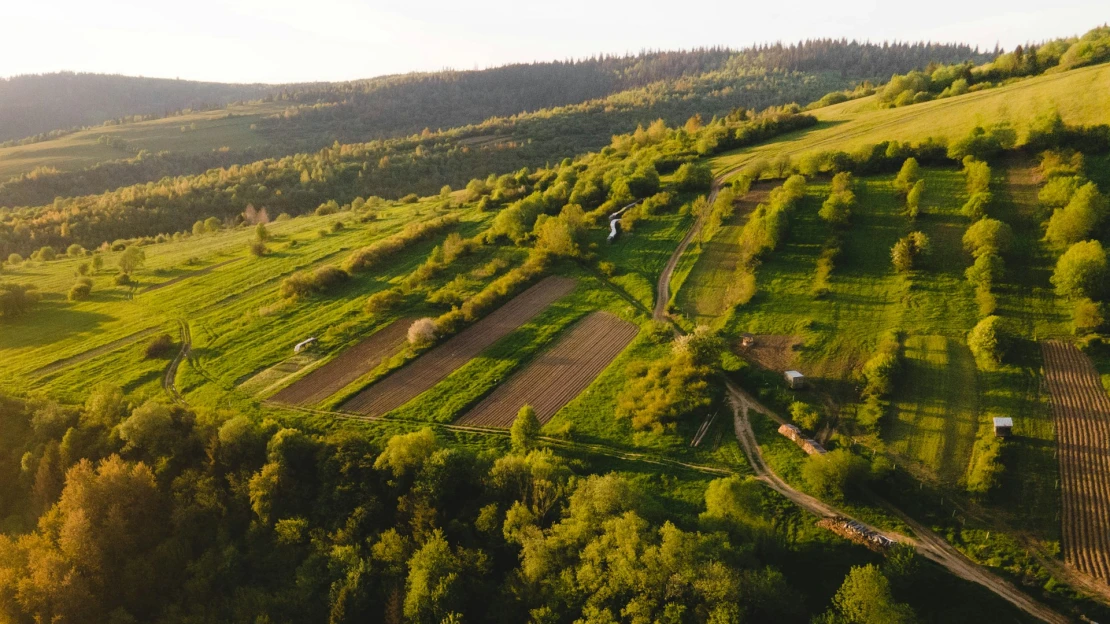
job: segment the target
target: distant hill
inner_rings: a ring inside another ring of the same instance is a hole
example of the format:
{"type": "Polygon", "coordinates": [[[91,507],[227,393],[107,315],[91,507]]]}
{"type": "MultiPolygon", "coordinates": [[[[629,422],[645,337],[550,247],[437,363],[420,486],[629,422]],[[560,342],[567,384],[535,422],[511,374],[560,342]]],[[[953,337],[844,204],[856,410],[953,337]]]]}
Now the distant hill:
{"type": "Polygon", "coordinates": [[[25,75],[0,80],[0,141],[19,139],[53,131],[101,123],[108,120],[137,115],[160,115],[184,109],[220,107],[234,101],[259,98],[273,92],[274,88],[266,85],[229,84],[84,73],[61,72],[41,75],[25,75]]]}

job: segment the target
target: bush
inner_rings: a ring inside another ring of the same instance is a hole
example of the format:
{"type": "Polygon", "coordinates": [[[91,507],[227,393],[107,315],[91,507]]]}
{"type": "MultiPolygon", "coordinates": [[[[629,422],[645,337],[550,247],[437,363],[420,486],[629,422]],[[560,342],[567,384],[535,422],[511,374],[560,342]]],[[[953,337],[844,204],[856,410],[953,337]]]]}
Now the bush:
{"type": "Polygon", "coordinates": [[[1108,211],[1108,202],[1094,183],[1089,182],[1077,189],[1066,205],[1053,211],[1047,226],[1045,238],[1055,247],[1062,248],[1089,238],[1105,219],[1108,211]]]}
{"type": "Polygon", "coordinates": [[[151,339],[145,350],[145,359],[151,359],[160,358],[165,356],[171,352],[174,346],[174,340],[172,336],[166,333],[163,333],[151,339]]]}
{"type": "Polygon", "coordinates": [[[311,271],[302,271],[295,273],[282,281],[280,288],[280,294],[283,298],[290,299],[320,294],[345,281],[350,276],[340,268],[330,265],[326,265],[311,271]]]}
{"type": "Polygon", "coordinates": [[[864,484],[869,473],[868,462],[845,449],[837,449],[823,454],[810,455],[802,466],[802,476],[811,490],[820,497],[838,500],[864,484]]]}
{"type": "Polygon", "coordinates": [[[270,251],[264,241],[260,240],[255,240],[251,242],[249,249],[252,256],[260,257],[265,256],[270,251]]]}
{"type": "Polygon", "coordinates": [[[843,190],[845,191],[835,192],[826,199],[818,213],[820,218],[833,225],[839,226],[847,223],[851,215],[851,210],[855,207],[856,203],[855,195],[849,190],[843,190]]]}
{"type": "Polygon", "coordinates": [[[418,202],[419,196],[415,193],[410,193],[398,199],[401,204],[410,204],[418,202]]]}
{"type": "Polygon", "coordinates": [[[339,205],[335,200],[331,200],[321,204],[314,211],[315,216],[328,216],[339,212],[339,205]]]}
{"type": "Polygon", "coordinates": [[[1109,276],[1107,255],[1100,242],[1092,240],[1073,244],[1058,260],[1051,280],[1060,295],[1071,299],[1088,298],[1098,301],[1106,292],[1106,281],[1109,276]]]}
{"type": "Polygon", "coordinates": [[[624,388],[617,397],[617,417],[629,418],[634,429],[656,431],[673,430],[678,419],[710,404],[707,378],[710,372],[707,367],[697,365],[691,352],[673,352],[667,357],[651,362],[639,362],[630,366],[624,388]]]}
{"type": "Polygon", "coordinates": [[[814,407],[799,401],[794,401],[790,407],[791,420],[800,428],[811,433],[816,431],[820,425],[821,421],[821,416],[819,411],[814,407]]]}
{"type": "Polygon", "coordinates": [[[918,257],[926,255],[931,251],[929,238],[922,232],[913,232],[899,240],[891,250],[892,263],[897,272],[907,272],[912,270],[918,257]]]}
{"type": "Polygon", "coordinates": [[[51,261],[56,259],[56,253],[52,246],[44,246],[32,254],[32,259],[40,261],[51,261]]]}
{"type": "Polygon", "coordinates": [[[963,237],[964,248],[975,257],[992,254],[1005,254],[1012,243],[1013,237],[1012,229],[1005,223],[996,219],[986,218],[977,221],[968,228],[963,237]]]}
{"type": "Polygon", "coordinates": [[[968,267],[965,272],[965,276],[973,286],[990,288],[993,283],[1002,277],[1004,269],[1004,264],[1001,258],[993,253],[987,253],[978,256],[972,266],[968,267]]]}
{"type": "Polygon", "coordinates": [[[962,208],[961,212],[965,216],[973,220],[983,219],[988,213],[988,209],[993,200],[993,195],[989,192],[984,191],[972,194],[962,208]]]}
{"type": "Polygon", "coordinates": [[[93,284],[91,280],[87,278],[81,278],[72,286],[68,294],[68,299],[71,301],[80,301],[87,300],[91,293],[93,284]]]}
{"type": "Polygon", "coordinates": [[[1003,321],[1000,317],[991,315],[984,318],[969,332],[967,339],[968,347],[979,362],[989,367],[996,366],[1001,363],[1006,351],[1008,339],[1003,326],[1003,321]]]}
{"type": "Polygon", "coordinates": [[[40,298],[35,285],[0,281],[0,318],[13,318],[27,313],[40,298]]]}
{"type": "Polygon", "coordinates": [[[997,485],[1004,468],[1000,460],[1002,445],[1002,441],[992,435],[988,437],[982,437],[977,440],[973,448],[973,457],[969,470],[967,480],[967,490],[973,494],[980,496],[986,495],[997,485]]]}
{"type": "Polygon", "coordinates": [[[913,186],[907,194],[906,201],[906,211],[908,216],[912,219],[916,219],[920,213],[920,202],[924,192],[925,184],[925,180],[918,180],[913,186]]]}
{"type": "Polygon", "coordinates": [[[377,315],[387,313],[398,305],[403,301],[403,295],[396,287],[373,294],[369,297],[364,305],[364,311],[368,314],[377,315]]]}
{"type": "Polygon", "coordinates": [[[418,319],[411,324],[408,330],[407,335],[408,342],[415,347],[425,347],[434,343],[437,337],[436,332],[436,324],[434,319],[427,317],[418,319]]]}
{"type": "Polygon", "coordinates": [[[913,188],[917,182],[921,179],[919,165],[918,161],[915,158],[911,157],[905,160],[895,180],[895,187],[903,194],[908,194],[913,188]]]}
{"type": "Polygon", "coordinates": [[[129,286],[133,284],[130,274],[126,273],[118,273],[113,280],[114,284],[118,286],[129,286]]]}
{"type": "Polygon", "coordinates": [[[365,271],[374,267],[384,260],[392,257],[412,243],[422,240],[432,236],[446,228],[458,223],[458,216],[448,215],[426,221],[410,223],[400,232],[366,247],[352,251],[343,263],[343,269],[351,273],[365,271]]]}
{"type": "Polygon", "coordinates": [[[7,259],[7,263],[13,266],[21,264],[24,261],[21,255],[17,253],[10,253],[7,259]]]}
{"type": "Polygon", "coordinates": [[[78,244],[74,243],[67,247],[66,256],[76,258],[85,255],[86,251],[85,248],[78,244]]]}
{"type": "Polygon", "coordinates": [[[674,182],[679,190],[691,192],[704,191],[708,190],[711,186],[713,177],[712,172],[707,163],[701,161],[691,163],[686,163],[680,166],[674,175],[674,182]]]}
{"type": "Polygon", "coordinates": [[[1084,298],[1077,301],[1073,309],[1073,322],[1076,334],[1082,334],[1096,331],[1103,326],[1105,319],[1101,305],[1089,299],[1084,298]]]}

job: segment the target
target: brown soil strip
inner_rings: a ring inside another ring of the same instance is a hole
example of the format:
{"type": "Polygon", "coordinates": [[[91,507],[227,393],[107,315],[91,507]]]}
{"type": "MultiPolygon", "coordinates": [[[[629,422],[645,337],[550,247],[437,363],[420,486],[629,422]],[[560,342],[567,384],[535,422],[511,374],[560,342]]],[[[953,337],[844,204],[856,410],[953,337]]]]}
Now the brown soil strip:
{"type": "Polygon", "coordinates": [[[329,397],[375,368],[398,351],[407,338],[407,331],[413,319],[404,318],[396,321],[376,332],[323,365],[283,389],[272,397],[273,401],[294,405],[305,406],[315,404],[329,397]]]}
{"type": "Polygon", "coordinates": [[[456,422],[463,424],[486,426],[509,427],[521,407],[528,405],[533,407],[541,423],[546,423],[560,409],[580,394],[625,348],[640,330],[637,326],[605,312],[595,312],[580,321],[560,338],[554,346],[499,387],[456,422]]]}
{"type": "Polygon", "coordinates": [[[1057,431],[1057,446],[1063,508],[1062,513],[1063,554],[1066,562],[1079,571],[1106,582],[1110,579],[1110,398],[1101,385],[1100,378],[1090,359],[1073,345],[1058,341],[1044,341],[1042,345],[1046,377],[1052,398],[1051,402],[1057,431]]]}
{"type": "Polygon", "coordinates": [[[552,276],[544,279],[481,320],[399,370],[359,393],[342,406],[343,410],[370,416],[383,415],[401,406],[433,386],[497,341],[533,318],[555,301],[571,292],[576,284],[573,279],[552,276]]]}
{"type": "Polygon", "coordinates": [[[54,362],[33,371],[30,375],[44,375],[52,373],[72,365],[89,360],[133,343],[158,331],[162,326],[156,326],[137,332],[95,348],[83,352],[54,362]]]}

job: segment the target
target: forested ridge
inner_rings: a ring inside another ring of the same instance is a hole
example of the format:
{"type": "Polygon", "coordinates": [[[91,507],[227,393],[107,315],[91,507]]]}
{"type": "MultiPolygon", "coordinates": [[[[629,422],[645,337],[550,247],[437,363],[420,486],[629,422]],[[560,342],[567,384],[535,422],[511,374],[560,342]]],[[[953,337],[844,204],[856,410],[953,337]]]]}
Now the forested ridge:
{"type": "Polygon", "coordinates": [[[232,101],[258,99],[271,91],[272,87],[261,85],[229,84],[84,73],[60,72],[41,75],[22,75],[0,80],[0,142],[28,138],[38,135],[135,116],[163,115],[184,109],[221,107],[232,101]]]}
{"type": "MultiPolygon", "coordinates": [[[[992,57],[965,46],[929,44],[866,44],[837,40],[818,40],[789,45],[765,45],[737,51],[718,49],[649,53],[549,63],[519,64],[485,70],[406,74],[346,83],[282,86],[278,92],[261,87],[245,87],[262,105],[285,104],[285,111],[260,119],[250,127],[255,147],[231,149],[215,142],[209,151],[183,153],[150,150],[144,153],[119,137],[107,137],[128,156],[74,171],[47,165],[0,182],[0,206],[39,206],[60,197],[91,194],[170,176],[195,175],[212,168],[318,150],[335,143],[363,143],[371,139],[404,138],[429,129],[460,130],[459,138],[512,143],[520,149],[510,168],[534,166],[602,147],[610,137],[661,118],[674,125],[699,112],[706,120],[739,107],[760,109],[774,105],[816,100],[821,94],[925,66],[931,62],[980,62],[992,57]]],[[[483,172],[500,171],[504,159],[485,163],[480,155],[466,173],[413,178],[414,184],[457,184],[483,172]]],[[[54,75],[11,79],[12,84],[59,81],[65,86],[83,76],[54,75]]],[[[18,141],[47,140],[69,132],[63,129],[18,141]]],[[[394,191],[385,187],[376,193],[386,197],[394,191]]]]}

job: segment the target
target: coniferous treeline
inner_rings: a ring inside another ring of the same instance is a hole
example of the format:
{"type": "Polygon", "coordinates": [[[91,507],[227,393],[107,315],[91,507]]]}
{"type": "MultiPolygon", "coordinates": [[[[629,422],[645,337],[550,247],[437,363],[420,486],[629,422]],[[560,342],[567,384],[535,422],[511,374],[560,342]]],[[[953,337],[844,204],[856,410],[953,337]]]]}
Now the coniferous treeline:
{"type": "Polygon", "coordinates": [[[274,88],[266,85],[248,84],[230,84],[85,73],[60,72],[40,75],[22,75],[0,80],[0,142],[78,126],[97,125],[109,120],[138,115],[162,115],[188,108],[201,109],[225,105],[233,101],[257,99],[269,94],[274,88]]]}

